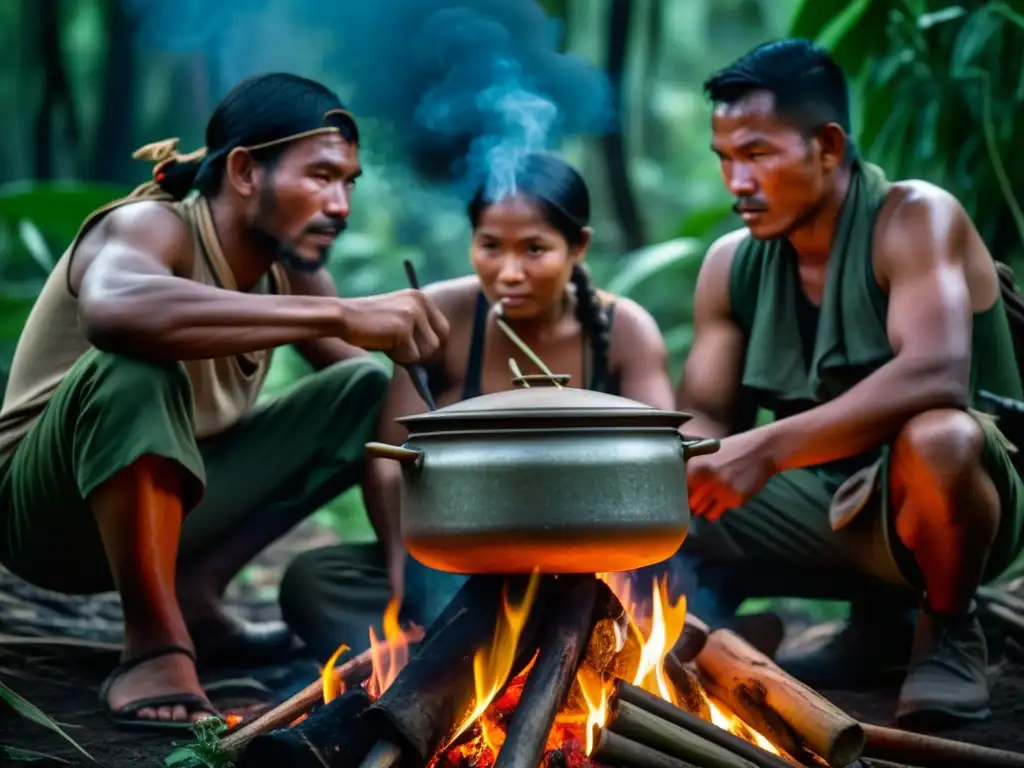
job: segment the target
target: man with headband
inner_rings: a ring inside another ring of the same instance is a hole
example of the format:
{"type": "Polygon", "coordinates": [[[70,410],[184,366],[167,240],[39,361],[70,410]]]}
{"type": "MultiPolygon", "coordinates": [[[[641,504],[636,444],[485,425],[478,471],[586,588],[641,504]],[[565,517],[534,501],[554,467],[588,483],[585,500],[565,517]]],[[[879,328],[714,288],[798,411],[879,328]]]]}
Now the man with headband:
{"type": "MultiPolygon", "coordinates": [[[[400,364],[428,359],[447,338],[447,322],[423,294],[409,290],[368,298],[342,299],[323,267],[330,246],[344,228],[359,169],[357,124],[331,91],[311,81],[282,73],[249,78],[226,95],[207,124],[205,150],[179,156],[170,141],[144,147],[135,156],[157,161],[153,181],[91,215],[51,274],[25,326],[17,348],[0,419],[0,561],[14,573],[41,587],[74,594],[118,589],[126,619],[122,661],[101,690],[102,702],[119,724],[181,728],[215,711],[198,684],[195,658],[258,662],[287,649],[291,639],[283,627],[246,627],[222,611],[219,597],[234,574],[261,549],[360,479],[364,443],[373,431],[389,377],[363,350],[383,351],[400,364]],[[280,398],[256,406],[274,347],[294,344],[317,371],[280,398]]],[[[395,532],[377,531],[384,541],[395,532]]]]}
{"type": "Polygon", "coordinates": [[[827,598],[832,587],[853,598],[849,625],[818,648],[780,654],[779,662],[807,683],[824,688],[877,684],[885,672],[906,670],[895,715],[902,726],[927,727],[988,717],[987,648],[974,597],[979,584],[1024,574],[1024,485],[1012,460],[1015,452],[992,419],[971,409],[982,389],[1017,400],[1023,397],[1020,371],[996,265],[966,211],[950,193],[918,180],[888,180],[881,169],[861,159],[851,141],[847,77],[826,51],[806,40],[786,40],[759,47],[709,78],[704,87],[714,106],[711,143],[745,226],[710,247],[696,284],[694,341],[679,388],[679,409],[696,414],[685,432],[723,437],[721,450],[687,465],[694,524],[682,553],[698,558],[702,587],[689,607],[713,623],[734,611],[745,590],[827,598]],[[774,413],[773,423],[753,426],[757,406],[774,413]],[[796,578],[782,585],[778,576],[789,569],[796,578]]]}

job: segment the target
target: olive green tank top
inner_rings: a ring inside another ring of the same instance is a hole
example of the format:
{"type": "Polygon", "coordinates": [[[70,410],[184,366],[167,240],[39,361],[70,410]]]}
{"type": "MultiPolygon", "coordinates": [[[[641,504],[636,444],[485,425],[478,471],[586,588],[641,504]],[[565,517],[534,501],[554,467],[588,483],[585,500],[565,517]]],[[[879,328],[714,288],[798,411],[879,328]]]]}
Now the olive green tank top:
{"type": "MultiPolygon", "coordinates": [[[[892,185],[879,167],[861,161],[855,165],[830,252],[823,299],[817,312],[803,294],[798,278],[796,259],[788,240],[759,241],[747,236],[736,249],[730,279],[730,298],[733,316],[746,335],[747,345],[742,380],[745,395],[780,419],[836,398],[895,356],[886,332],[888,297],[876,281],[872,263],[872,240],[876,218],[892,185]]],[[[992,307],[973,316],[970,392],[972,406],[979,389],[1020,400],[1024,394],[1005,307],[1001,294],[992,307]]]]}

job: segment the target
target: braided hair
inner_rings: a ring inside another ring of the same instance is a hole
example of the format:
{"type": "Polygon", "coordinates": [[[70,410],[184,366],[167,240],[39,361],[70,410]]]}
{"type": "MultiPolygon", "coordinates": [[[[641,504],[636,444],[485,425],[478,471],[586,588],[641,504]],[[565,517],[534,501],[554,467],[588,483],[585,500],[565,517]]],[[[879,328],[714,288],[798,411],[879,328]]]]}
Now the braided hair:
{"type": "Polygon", "coordinates": [[[132,195],[160,197],[183,200],[193,188],[208,198],[220,191],[227,155],[235,148],[246,146],[261,165],[272,167],[287,149],[292,140],[328,129],[336,129],[346,141],[358,145],[359,135],[355,120],[330,89],[315,81],[288,73],[270,73],[245,79],[228,92],[215,109],[206,127],[206,146],[183,156],[176,151],[178,139],[171,139],[147,145],[136,151],[132,157],[156,162],[152,182],[138,187],[132,195]]]}
{"type": "MultiPolygon", "coordinates": [[[[538,206],[548,223],[562,235],[571,247],[578,247],[584,240],[584,230],[589,225],[590,209],[589,191],[581,175],[569,164],[551,154],[533,153],[525,157],[515,170],[515,193],[531,198],[538,206]]],[[[578,261],[573,267],[571,279],[576,295],[576,317],[590,345],[592,362],[591,385],[594,390],[605,391],[609,364],[610,330],[608,318],[588,269],[578,261]]],[[[474,229],[485,209],[495,201],[483,185],[470,202],[467,213],[474,229]]]]}

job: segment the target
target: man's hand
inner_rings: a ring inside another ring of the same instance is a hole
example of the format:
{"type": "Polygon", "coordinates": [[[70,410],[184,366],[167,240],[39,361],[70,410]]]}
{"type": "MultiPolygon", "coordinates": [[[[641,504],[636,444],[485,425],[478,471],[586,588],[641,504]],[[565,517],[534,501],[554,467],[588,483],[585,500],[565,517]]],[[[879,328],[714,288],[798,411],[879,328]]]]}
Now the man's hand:
{"type": "Polygon", "coordinates": [[[408,289],[371,297],[342,300],[343,309],[341,321],[342,330],[339,336],[349,343],[370,351],[383,351],[398,364],[419,363],[430,359],[447,340],[449,332],[448,322],[431,299],[421,291],[408,289]]]}
{"type": "Polygon", "coordinates": [[[727,510],[742,505],[760,490],[777,470],[761,430],[756,429],[722,439],[720,449],[714,454],[693,459],[687,462],[687,478],[691,513],[695,516],[716,520],[727,510]]]}

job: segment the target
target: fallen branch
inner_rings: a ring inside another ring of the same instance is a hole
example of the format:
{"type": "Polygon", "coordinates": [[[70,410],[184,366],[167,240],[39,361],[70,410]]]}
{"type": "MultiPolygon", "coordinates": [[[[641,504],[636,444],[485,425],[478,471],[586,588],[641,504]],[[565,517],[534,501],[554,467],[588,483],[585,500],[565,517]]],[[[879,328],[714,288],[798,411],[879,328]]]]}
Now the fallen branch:
{"type": "Polygon", "coordinates": [[[864,756],[871,758],[898,760],[915,764],[924,764],[930,766],[961,766],[965,768],[1024,768],[1024,755],[1017,753],[896,729],[869,724],[861,724],[867,740],[864,756]]]}
{"type": "MultiPolygon", "coordinates": [[[[254,737],[291,723],[301,716],[308,713],[312,707],[323,700],[323,682],[317,679],[301,691],[249,723],[244,723],[221,738],[218,744],[219,749],[230,754],[238,754],[254,737]]],[[[368,678],[372,670],[372,649],[368,649],[335,669],[335,674],[342,685],[346,687],[357,684],[368,678]]],[[[393,648],[405,643],[412,644],[420,642],[425,634],[423,628],[415,627],[405,631],[403,641],[382,644],[385,655],[393,648]]]]}
{"type": "Polygon", "coordinates": [[[846,766],[855,762],[864,751],[865,737],[861,724],[810,688],[789,675],[737,634],[724,628],[710,632],[707,643],[695,661],[705,687],[712,696],[720,700],[741,718],[788,754],[806,764],[814,764],[808,750],[833,766],[846,766]]]}

